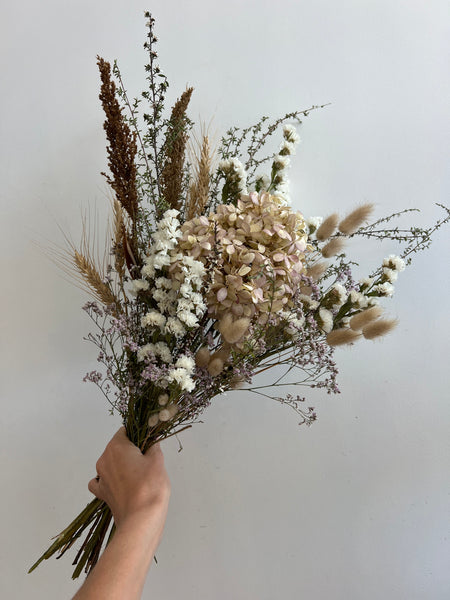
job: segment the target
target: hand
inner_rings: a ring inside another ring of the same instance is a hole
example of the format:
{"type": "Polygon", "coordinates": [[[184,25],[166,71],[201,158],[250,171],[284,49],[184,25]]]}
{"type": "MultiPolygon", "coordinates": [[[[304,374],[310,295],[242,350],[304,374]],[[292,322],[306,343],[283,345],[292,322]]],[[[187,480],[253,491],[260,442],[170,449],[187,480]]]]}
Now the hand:
{"type": "Polygon", "coordinates": [[[116,527],[120,527],[124,521],[137,515],[141,518],[151,514],[160,513],[163,520],[165,520],[170,494],[170,482],[164,464],[164,458],[159,443],[152,445],[144,455],[128,438],[124,426],[116,433],[106,447],[96,465],[99,480],[93,478],[88,485],[89,490],[98,498],[105,501],[112,511],[116,527]]]}

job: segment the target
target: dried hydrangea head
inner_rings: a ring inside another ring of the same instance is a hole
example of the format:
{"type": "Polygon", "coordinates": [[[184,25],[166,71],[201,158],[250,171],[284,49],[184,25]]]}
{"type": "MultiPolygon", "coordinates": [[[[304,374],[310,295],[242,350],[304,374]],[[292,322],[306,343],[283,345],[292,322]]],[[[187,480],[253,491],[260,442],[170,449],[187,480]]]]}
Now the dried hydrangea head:
{"type": "MultiPolygon", "coordinates": [[[[267,320],[267,316],[292,307],[294,295],[299,286],[304,267],[303,261],[307,246],[306,225],[301,214],[284,205],[277,197],[264,193],[253,193],[240,197],[236,204],[219,205],[214,214],[194,218],[184,223],[177,250],[195,258],[211,269],[211,284],[206,294],[206,301],[210,315],[220,321],[227,314],[233,314],[233,324],[242,319],[263,323],[267,320]]],[[[230,343],[236,336],[226,332],[224,339],[230,343]]]]}

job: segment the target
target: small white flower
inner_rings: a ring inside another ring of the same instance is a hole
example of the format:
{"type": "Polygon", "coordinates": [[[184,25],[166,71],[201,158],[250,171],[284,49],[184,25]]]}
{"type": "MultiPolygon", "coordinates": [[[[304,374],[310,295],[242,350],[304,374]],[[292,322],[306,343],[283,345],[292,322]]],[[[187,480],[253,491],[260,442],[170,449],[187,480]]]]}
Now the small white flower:
{"type": "Polygon", "coordinates": [[[139,291],[145,291],[149,289],[149,283],[147,280],[141,279],[132,280],[130,292],[133,296],[136,296],[139,291]]]}
{"type": "Polygon", "coordinates": [[[196,316],[192,313],[188,311],[183,310],[177,312],[177,317],[188,327],[193,327],[197,325],[198,325],[198,320],[196,316]]]}
{"type": "Polygon", "coordinates": [[[157,288],[161,288],[169,290],[172,289],[172,281],[169,279],[165,277],[160,277],[155,280],[155,285],[157,288]]]}
{"type": "Polygon", "coordinates": [[[260,191],[265,191],[269,188],[270,184],[270,177],[269,177],[265,174],[258,174],[255,179],[255,180],[258,184],[259,181],[260,191]]]}
{"type": "Polygon", "coordinates": [[[335,294],[338,298],[336,302],[335,303],[336,306],[340,306],[344,304],[347,299],[347,292],[345,288],[342,284],[337,283],[332,287],[331,291],[336,293],[335,294]]]}
{"type": "Polygon", "coordinates": [[[189,371],[184,368],[178,367],[177,368],[170,370],[168,377],[169,382],[174,382],[178,383],[182,390],[191,391],[195,388],[195,383],[191,377],[189,371]]]}
{"type": "Polygon", "coordinates": [[[289,124],[285,124],[283,127],[283,136],[286,140],[295,144],[299,143],[300,139],[300,138],[294,125],[289,124]]]}
{"type": "Polygon", "coordinates": [[[287,318],[289,324],[287,328],[286,326],[285,332],[289,335],[295,339],[298,338],[303,328],[305,321],[305,317],[298,318],[294,315],[290,313],[287,318]]]}
{"type": "Polygon", "coordinates": [[[149,417],[148,422],[148,426],[150,427],[154,427],[158,424],[159,420],[159,418],[158,414],[153,414],[149,417]]]}
{"type": "Polygon", "coordinates": [[[153,265],[155,269],[160,270],[165,266],[170,266],[170,258],[167,254],[159,253],[154,256],[153,261],[153,265]]]}
{"type": "Polygon", "coordinates": [[[285,139],[284,139],[280,147],[280,151],[286,151],[284,152],[288,154],[286,155],[291,155],[295,154],[295,144],[285,139]]]}
{"type": "Polygon", "coordinates": [[[151,261],[149,256],[141,270],[141,274],[144,276],[148,277],[150,279],[154,277],[155,275],[155,269],[153,263],[153,257],[151,257],[151,261]]]}
{"type": "Polygon", "coordinates": [[[326,333],[328,333],[332,330],[333,326],[333,316],[332,314],[329,310],[322,308],[319,311],[319,317],[321,322],[321,326],[322,330],[326,333]]]}
{"type": "Polygon", "coordinates": [[[272,193],[273,196],[277,197],[282,204],[286,206],[290,205],[291,201],[289,195],[285,192],[280,191],[279,189],[275,189],[272,193]]]}
{"type": "Polygon", "coordinates": [[[372,278],[366,277],[368,278],[362,278],[359,282],[361,288],[367,290],[373,285],[374,279],[372,278]]]}
{"type": "Polygon", "coordinates": [[[154,344],[147,344],[141,347],[140,347],[137,353],[137,356],[138,362],[142,362],[146,357],[152,354],[156,356],[154,344]]]}
{"type": "Polygon", "coordinates": [[[379,284],[375,286],[375,290],[380,294],[378,295],[385,297],[389,297],[393,296],[395,290],[393,285],[391,283],[385,282],[387,283],[379,284]]]}
{"type": "Polygon", "coordinates": [[[163,215],[163,219],[172,218],[178,219],[177,218],[179,215],[179,211],[175,209],[170,209],[166,211],[165,212],[163,215]]]}
{"type": "Polygon", "coordinates": [[[144,315],[141,319],[141,326],[144,327],[150,326],[163,327],[166,322],[166,317],[157,311],[153,310],[144,315]]]}
{"type": "Polygon", "coordinates": [[[398,276],[398,272],[395,270],[385,267],[383,269],[383,273],[387,279],[389,283],[393,283],[397,280],[398,276]]]}
{"type": "Polygon", "coordinates": [[[190,311],[195,308],[195,304],[190,299],[183,297],[178,301],[177,310],[178,311],[190,311]]]}
{"type": "Polygon", "coordinates": [[[177,337],[181,337],[186,331],[184,326],[182,322],[178,318],[174,317],[169,317],[166,324],[165,328],[165,332],[171,334],[175,335],[177,337]]]}
{"type": "Polygon", "coordinates": [[[379,305],[379,299],[376,297],[369,297],[368,300],[368,307],[375,306],[379,305]]]}
{"type": "Polygon", "coordinates": [[[355,290],[351,290],[349,294],[349,298],[352,304],[353,305],[359,308],[363,308],[367,307],[368,303],[367,297],[363,294],[355,290]]]}
{"type": "Polygon", "coordinates": [[[276,155],[273,162],[273,167],[278,171],[280,171],[285,169],[289,166],[290,162],[289,156],[285,155],[276,155]]]}
{"type": "Polygon", "coordinates": [[[190,374],[194,371],[195,365],[195,361],[192,357],[185,355],[181,355],[177,360],[175,364],[176,367],[178,367],[186,369],[189,373],[190,374]]]}
{"type": "Polygon", "coordinates": [[[405,261],[401,258],[395,255],[391,255],[384,259],[382,263],[383,267],[387,267],[397,271],[399,272],[404,270],[405,268],[405,261]]]}
{"type": "Polygon", "coordinates": [[[309,229],[311,232],[311,230],[316,231],[320,226],[323,221],[323,217],[319,216],[313,216],[315,217],[311,217],[307,218],[305,222],[309,229]]]}
{"type": "Polygon", "coordinates": [[[159,420],[163,422],[167,422],[170,418],[170,413],[168,409],[163,409],[159,412],[158,417],[159,415],[159,420]]]}
{"type": "Polygon", "coordinates": [[[315,310],[319,305],[320,304],[307,295],[303,294],[299,294],[299,299],[308,309],[315,310]]]}
{"type": "Polygon", "coordinates": [[[161,393],[158,397],[158,404],[161,406],[166,406],[169,400],[169,395],[166,393],[162,394],[161,393]]]}
{"type": "Polygon", "coordinates": [[[172,354],[168,345],[164,342],[159,341],[155,345],[155,350],[156,354],[160,357],[163,362],[167,364],[172,364],[173,360],[172,354]]]}

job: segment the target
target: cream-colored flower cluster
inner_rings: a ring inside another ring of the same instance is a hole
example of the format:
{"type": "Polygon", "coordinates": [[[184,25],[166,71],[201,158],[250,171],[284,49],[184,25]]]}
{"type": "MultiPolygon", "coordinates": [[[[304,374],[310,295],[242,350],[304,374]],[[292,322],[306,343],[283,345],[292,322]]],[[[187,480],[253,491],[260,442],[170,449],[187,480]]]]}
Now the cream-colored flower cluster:
{"type": "Polygon", "coordinates": [[[185,222],[181,229],[182,235],[178,242],[180,250],[203,262],[211,271],[211,282],[205,295],[210,316],[226,324],[221,332],[227,342],[228,321],[232,317],[230,329],[242,318],[260,324],[267,322],[268,316],[293,307],[293,296],[299,285],[300,276],[304,270],[303,262],[307,239],[303,217],[282,204],[279,199],[266,193],[259,194],[255,192],[239,198],[236,206],[230,204],[218,206],[215,213],[185,222]]]}

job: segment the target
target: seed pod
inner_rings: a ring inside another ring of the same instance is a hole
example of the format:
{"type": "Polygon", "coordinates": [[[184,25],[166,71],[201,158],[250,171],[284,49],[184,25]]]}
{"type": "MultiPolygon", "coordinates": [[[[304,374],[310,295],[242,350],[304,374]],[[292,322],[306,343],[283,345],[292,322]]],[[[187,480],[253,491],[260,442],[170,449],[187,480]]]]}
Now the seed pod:
{"type": "Polygon", "coordinates": [[[159,412],[159,420],[163,422],[167,422],[171,417],[170,412],[167,408],[165,408],[159,412]]]}
{"type": "Polygon", "coordinates": [[[158,403],[160,406],[164,406],[168,403],[169,399],[169,398],[168,394],[164,393],[165,394],[160,394],[158,398],[158,403]]]}
{"type": "Polygon", "coordinates": [[[158,414],[153,414],[149,417],[148,422],[148,426],[150,427],[154,427],[158,424],[159,420],[159,418],[158,414]]]}

